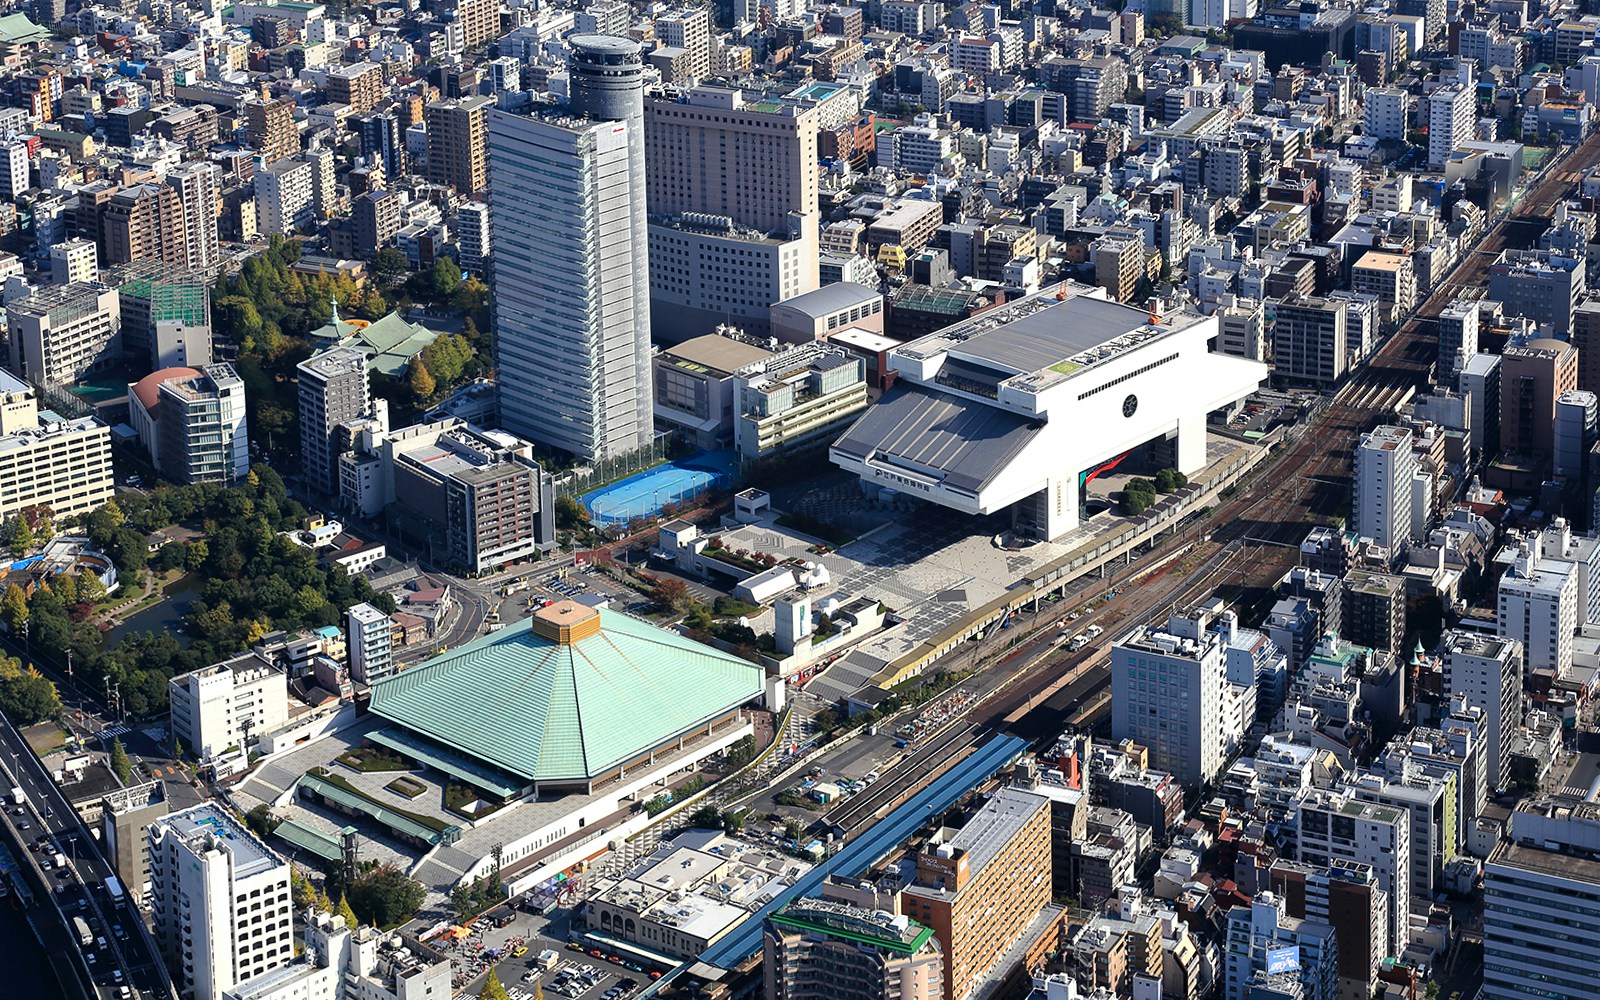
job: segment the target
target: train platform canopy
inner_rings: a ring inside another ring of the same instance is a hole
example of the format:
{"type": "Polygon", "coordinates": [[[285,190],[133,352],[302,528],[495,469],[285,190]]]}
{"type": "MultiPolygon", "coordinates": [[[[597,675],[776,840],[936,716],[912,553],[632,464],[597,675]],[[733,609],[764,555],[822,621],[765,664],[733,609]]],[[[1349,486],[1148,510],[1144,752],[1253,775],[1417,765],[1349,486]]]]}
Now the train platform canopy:
{"type": "Polygon", "coordinates": [[[531,784],[584,782],[623,767],[727,716],[764,693],[761,667],[619,612],[563,601],[537,611],[531,621],[498,631],[373,685],[371,712],[415,734],[531,784]]]}

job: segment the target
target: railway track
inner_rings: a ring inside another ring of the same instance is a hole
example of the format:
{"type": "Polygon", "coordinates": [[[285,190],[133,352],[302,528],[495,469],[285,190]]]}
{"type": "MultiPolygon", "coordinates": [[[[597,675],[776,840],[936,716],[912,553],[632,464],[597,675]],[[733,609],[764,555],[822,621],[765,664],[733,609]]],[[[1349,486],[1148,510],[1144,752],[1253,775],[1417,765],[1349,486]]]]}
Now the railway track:
{"type": "MultiPolygon", "coordinates": [[[[1312,527],[1348,513],[1354,448],[1359,436],[1391,416],[1416,394],[1432,385],[1437,357],[1436,318],[1447,303],[1484,285],[1490,263],[1508,246],[1531,246],[1587,168],[1600,160],[1600,132],[1559,154],[1531,189],[1508,212],[1497,218],[1479,241],[1360,369],[1353,374],[1295,438],[1212,514],[1209,539],[1195,546],[1192,556],[1201,563],[1189,576],[1142,583],[1126,598],[1123,621],[1148,621],[1169,609],[1218,593],[1241,604],[1263,596],[1298,560],[1298,546],[1312,527]]],[[[1100,683],[1074,683],[1063,693],[1032,707],[1028,703],[1059,675],[1041,668],[1001,698],[983,705],[994,723],[1042,741],[1051,725],[1092,723],[1109,705],[1109,661],[1094,669],[1100,683]]]]}
{"type": "Polygon", "coordinates": [[[971,722],[953,725],[939,733],[887,772],[866,791],[850,798],[823,817],[823,824],[848,841],[886,811],[912,795],[921,787],[946,771],[968,752],[977,747],[990,730],[971,722]]]}

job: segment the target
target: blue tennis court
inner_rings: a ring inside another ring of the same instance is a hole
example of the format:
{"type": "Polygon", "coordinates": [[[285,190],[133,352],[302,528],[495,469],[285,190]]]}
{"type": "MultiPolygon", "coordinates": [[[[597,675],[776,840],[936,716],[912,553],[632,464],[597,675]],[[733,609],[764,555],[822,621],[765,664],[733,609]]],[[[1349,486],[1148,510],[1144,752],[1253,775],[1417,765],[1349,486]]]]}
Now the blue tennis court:
{"type": "Polygon", "coordinates": [[[657,515],[666,504],[680,503],[712,488],[731,484],[737,464],[735,452],[730,451],[708,451],[655,467],[582,495],[580,499],[598,525],[624,524],[636,518],[657,515]]]}

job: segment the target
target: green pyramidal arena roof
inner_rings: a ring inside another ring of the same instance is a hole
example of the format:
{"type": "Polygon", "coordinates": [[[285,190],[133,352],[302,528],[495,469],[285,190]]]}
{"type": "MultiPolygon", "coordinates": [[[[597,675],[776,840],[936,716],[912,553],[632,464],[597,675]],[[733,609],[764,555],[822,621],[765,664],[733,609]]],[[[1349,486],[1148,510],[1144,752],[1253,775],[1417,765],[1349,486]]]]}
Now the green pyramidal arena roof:
{"type": "Polygon", "coordinates": [[[579,780],[601,774],[706,723],[761,695],[764,675],[759,666],[617,612],[591,609],[571,601],[540,610],[532,622],[522,621],[374,684],[370,706],[372,713],[510,773],[535,782],[579,780]]]}

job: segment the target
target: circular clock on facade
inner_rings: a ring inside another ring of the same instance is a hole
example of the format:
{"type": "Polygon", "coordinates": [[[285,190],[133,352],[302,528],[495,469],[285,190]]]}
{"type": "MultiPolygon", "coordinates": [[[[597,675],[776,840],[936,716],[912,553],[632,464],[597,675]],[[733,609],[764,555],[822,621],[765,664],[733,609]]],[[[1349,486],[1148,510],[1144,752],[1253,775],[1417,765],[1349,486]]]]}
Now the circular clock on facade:
{"type": "Polygon", "coordinates": [[[1138,401],[1137,396],[1133,394],[1129,394],[1124,400],[1122,406],[1122,410],[1124,417],[1132,417],[1136,411],[1138,406],[1138,401]]]}

